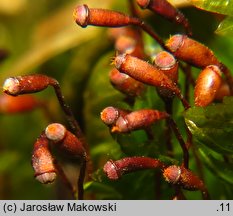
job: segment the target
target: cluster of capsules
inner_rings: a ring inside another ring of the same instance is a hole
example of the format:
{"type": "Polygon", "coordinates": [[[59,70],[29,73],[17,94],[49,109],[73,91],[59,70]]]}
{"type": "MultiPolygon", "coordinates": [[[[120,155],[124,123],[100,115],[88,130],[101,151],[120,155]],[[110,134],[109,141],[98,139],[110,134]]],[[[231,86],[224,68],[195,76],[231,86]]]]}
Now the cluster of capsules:
{"type": "Polygon", "coordinates": [[[77,6],[74,12],[74,18],[76,23],[82,27],[85,27],[89,25],[107,27],[115,27],[109,31],[114,43],[116,54],[113,61],[115,68],[110,71],[109,76],[111,84],[117,89],[129,97],[133,98],[142,95],[147,85],[156,87],[157,92],[165,104],[166,112],[152,109],[144,109],[132,111],[122,109],[110,106],[105,108],[101,113],[101,119],[110,129],[110,133],[129,133],[135,130],[146,129],[159,120],[165,119],[178,140],[183,151],[183,163],[179,166],[167,166],[159,160],[142,156],[124,158],[116,161],[110,160],[105,164],[103,169],[109,179],[113,180],[117,180],[124,174],[143,169],[160,169],[166,181],[181,188],[189,190],[201,190],[204,199],[209,199],[209,194],[202,180],[193,173],[188,167],[189,161],[189,155],[188,151],[191,144],[191,133],[187,130],[190,140],[185,143],[176,124],[172,118],[172,100],[176,95],[186,110],[190,108],[188,93],[184,97],[178,85],[178,71],[180,67],[186,75],[188,89],[190,84],[194,86],[194,105],[204,107],[216,100],[221,101],[224,96],[232,95],[233,91],[233,80],[229,70],[214,54],[209,48],[192,38],[192,31],[188,21],[183,14],[166,0],[137,0],[135,1],[129,1],[132,16],[116,11],[103,9],[91,8],[86,5],[77,6]],[[142,9],[148,9],[175,23],[184,27],[186,34],[174,34],[165,43],[157,34],[154,30],[139,17],[135,2],[142,9]],[[143,31],[150,35],[161,46],[162,50],[156,54],[151,63],[147,62],[147,57],[144,51],[144,45],[142,37],[143,31]],[[193,66],[202,69],[196,81],[193,78],[190,69],[193,66]],[[223,73],[226,79],[221,78],[223,73]]]}
{"type": "Polygon", "coordinates": [[[54,88],[57,98],[73,133],[68,130],[65,126],[59,123],[51,123],[42,132],[35,142],[33,147],[31,163],[34,171],[34,176],[41,184],[48,184],[54,182],[57,176],[58,175],[71,192],[73,197],[76,198],[83,199],[83,182],[85,177],[86,165],[88,158],[86,151],[87,145],[83,134],[69,107],[66,103],[59,84],[57,80],[46,75],[40,74],[32,74],[34,75],[17,76],[6,79],[3,85],[3,92],[5,93],[0,96],[0,111],[5,114],[12,114],[32,111],[37,108],[43,108],[49,121],[53,121],[53,115],[48,112],[45,101],[40,100],[33,95],[30,94],[42,91],[51,85],[54,88]],[[53,155],[53,150],[57,150],[61,155],[73,160],[74,159],[79,162],[79,174],[77,187],[73,186],[60,165],[53,155]]]}

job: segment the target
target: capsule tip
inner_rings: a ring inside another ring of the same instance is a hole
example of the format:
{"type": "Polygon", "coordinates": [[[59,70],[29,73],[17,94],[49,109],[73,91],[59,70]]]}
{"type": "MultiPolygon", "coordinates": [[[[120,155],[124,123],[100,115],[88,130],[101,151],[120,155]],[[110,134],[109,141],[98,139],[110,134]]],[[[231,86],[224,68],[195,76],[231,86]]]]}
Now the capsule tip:
{"type": "Polygon", "coordinates": [[[89,10],[88,6],[84,4],[84,5],[77,6],[74,10],[73,15],[73,17],[76,23],[82,27],[84,28],[85,27],[88,25],[89,14],[89,10]]]}
{"type": "Polygon", "coordinates": [[[176,63],[176,61],[173,55],[168,52],[164,51],[162,51],[158,53],[153,61],[154,65],[159,68],[164,70],[168,70],[172,68],[176,63]]]}
{"type": "Polygon", "coordinates": [[[181,171],[180,167],[173,165],[168,167],[164,170],[163,175],[164,177],[167,182],[175,184],[176,183],[177,183],[179,179],[181,174],[181,171]]]}
{"type": "Polygon", "coordinates": [[[55,141],[53,142],[58,142],[62,140],[65,137],[66,129],[62,124],[57,123],[53,123],[49,125],[48,125],[45,130],[46,137],[50,140],[55,141]]]}
{"type": "Polygon", "coordinates": [[[115,124],[115,123],[119,116],[119,113],[117,109],[111,106],[110,107],[106,107],[101,113],[100,116],[102,121],[107,125],[111,125],[115,124]]]}
{"type": "Polygon", "coordinates": [[[167,42],[166,45],[166,47],[172,51],[172,52],[176,52],[182,45],[183,44],[185,35],[177,34],[175,35],[174,35],[171,37],[170,38],[167,42]]]}
{"type": "Polygon", "coordinates": [[[222,75],[222,73],[220,69],[217,65],[210,65],[205,68],[207,68],[211,70],[219,76],[221,77],[222,75]]]}
{"type": "Polygon", "coordinates": [[[7,79],[6,79],[3,85],[3,92],[10,95],[17,96],[19,92],[20,88],[19,87],[19,80],[16,78],[12,77],[7,79]]]}
{"type": "Polygon", "coordinates": [[[118,180],[120,177],[119,173],[117,172],[117,168],[113,161],[111,160],[110,160],[104,165],[103,170],[104,172],[110,180],[118,180]]]}
{"type": "Polygon", "coordinates": [[[45,173],[38,175],[35,177],[37,181],[38,180],[40,183],[45,184],[50,184],[54,182],[56,178],[57,174],[55,172],[51,172],[49,173],[45,173]]]}
{"type": "Polygon", "coordinates": [[[122,54],[117,56],[116,56],[114,60],[115,67],[120,70],[122,66],[123,63],[125,62],[126,54],[122,54]]]}

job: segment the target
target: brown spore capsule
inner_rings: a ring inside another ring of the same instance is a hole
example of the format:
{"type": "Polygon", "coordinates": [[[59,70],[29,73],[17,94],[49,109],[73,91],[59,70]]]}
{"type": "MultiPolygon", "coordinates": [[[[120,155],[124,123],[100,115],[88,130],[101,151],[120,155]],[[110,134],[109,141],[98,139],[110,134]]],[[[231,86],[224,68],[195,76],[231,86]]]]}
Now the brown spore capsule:
{"type": "Polygon", "coordinates": [[[100,115],[101,119],[106,125],[110,126],[116,123],[116,121],[119,117],[121,115],[120,113],[120,109],[110,106],[108,107],[107,107],[101,111],[100,115]]]}
{"type": "Polygon", "coordinates": [[[177,87],[175,83],[159,70],[152,65],[147,62],[140,59],[127,54],[122,54],[124,55],[119,55],[115,57],[114,63],[116,67],[120,72],[128,74],[128,75],[137,80],[146,84],[151,85],[157,87],[163,87],[168,89],[172,91],[182,102],[185,108],[188,109],[190,106],[181,93],[179,88],[177,87]]]}
{"type": "Polygon", "coordinates": [[[175,59],[173,55],[166,51],[162,51],[158,53],[153,60],[153,65],[160,70],[165,74],[172,80],[177,83],[178,79],[178,63],[176,59],[175,59]]]}
{"type": "Polygon", "coordinates": [[[125,73],[137,80],[153,86],[161,86],[166,87],[174,91],[175,93],[180,94],[180,91],[172,81],[164,74],[152,65],[136,57],[126,54],[122,54],[124,55],[117,55],[114,62],[116,67],[120,72],[125,73]]]}
{"type": "Polygon", "coordinates": [[[133,172],[146,169],[154,169],[159,168],[161,169],[165,167],[163,163],[160,161],[156,159],[147,157],[140,156],[136,156],[134,157],[127,157],[116,161],[110,160],[105,164],[103,170],[107,176],[110,180],[117,180],[121,178],[123,176],[122,175],[133,172]]]}
{"type": "Polygon", "coordinates": [[[190,25],[188,21],[185,17],[184,14],[167,1],[165,0],[137,0],[137,4],[143,9],[147,9],[146,8],[165,18],[178,24],[182,24],[187,32],[187,34],[192,35],[192,31],[190,25]]]}
{"type": "MultiPolygon", "coordinates": [[[[178,62],[174,57],[173,55],[166,51],[162,51],[158,53],[153,60],[153,65],[159,70],[163,73],[175,83],[179,82],[178,81],[178,62]]],[[[159,95],[165,98],[172,98],[176,95],[173,94],[173,92],[166,88],[162,87],[157,87],[157,92],[158,90],[159,95]]]]}
{"type": "Polygon", "coordinates": [[[123,54],[124,53],[129,54],[133,53],[133,50],[134,52],[136,46],[136,42],[133,38],[125,36],[121,36],[116,40],[115,45],[115,49],[119,54],[123,54]]]}
{"type": "Polygon", "coordinates": [[[170,166],[164,170],[163,175],[166,181],[168,181],[170,183],[175,184],[179,181],[181,173],[181,171],[180,167],[173,165],[174,166],[170,166]]]}
{"type": "Polygon", "coordinates": [[[221,75],[222,74],[220,70],[217,66],[213,65],[209,65],[211,66],[207,66],[204,70],[202,70],[197,79],[194,91],[194,95],[195,105],[198,106],[204,107],[210,104],[214,100],[218,90],[220,88],[222,80],[221,75]]]}
{"type": "Polygon", "coordinates": [[[204,184],[202,180],[191,171],[181,166],[172,165],[163,170],[163,175],[166,181],[170,183],[175,185],[179,185],[183,187],[184,189],[189,190],[199,190],[204,191],[206,190],[204,184]]]}
{"type": "Polygon", "coordinates": [[[212,50],[209,49],[209,48],[195,40],[190,38],[186,35],[182,35],[178,34],[173,36],[167,41],[166,45],[166,49],[173,53],[175,57],[188,63],[196,67],[198,67],[203,69],[209,65],[215,65],[219,67],[224,74],[226,78],[226,81],[230,87],[231,95],[233,95],[233,78],[230,71],[224,64],[220,62],[214,54],[212,50]]]}
{"type": "Polygon", "coordinates": [[[141,82],[138,81],[134,79],[128,75],[120,72],[115,68],[110,71],[109,76],[111,84],[118,90],[123,93],[130,96],[134,97],[139,96],[142,94],[145,89],[145,85],[141,82]]]}
{"type": "Polygon", "coordinates": [[[115,125],[116,122],[119,117],[127,115],[130,111],[128,110],[118,108],[110,106],[102,110],[102,111],[100,115],[101,119],[106,125],[111,126],[115,125]]]}
{"type": "Polygon", "coordinates": [[[56,173],[56,168],[54,164],[54,159],[50,151],[49,147],[49,143],[44,133],[42,133],[35,143],[33,148],[32,159],[32,164],[34,171],[35,174],[34,175],[37,180],[44,184],[52,183],[56,178],[57,174],[56,173]]]}
{"type": "Polygon", "coordinates": [[[101,120],[107,125],[110,125],[115,124],[116,120],[118,119],[120,114],[118,109],[115,108],[110,106],[111,107],[107,107],[103,110],[102,111],[100,115],[101,116],[101,120]]]}
{"type": "Polygon", "coordinates": [[[165,112],[161,112],[156,110],[144,109],[143,109],[141,110],[135,111],[128,114],[124,116],[120,116],[117,120],[115,125],[113,126],[111,131],[114,132],[123,133],[132,132],[130,131],[146,128],[157,121],[160,120],[170,117],[168,116],[170,115],[165,112]]]}
{"type": "Polygon", "coordinates": [[[84,4],[84,5],[77,6],[74,11],[73,14],[74,19],[76,22],[76,23],[82,27],[86,27],[88,25],[89,15],[89,10],[88,6],[84,4]]]}
{"type": "Polygon", "coordinates": [[[74,157],[85,157],[86,155],[85,150],[83,146],[81,141],[73,134],[67,130],[64,126],[58,123],[53,123],[49,125],[48,125],[45,131],[46,136],[49,140],[53,142],[55,147],[57,147],[60,151],[65,153],[66,155],[74,157]]]}
{"type": "Polygon", "coordinates": [[[47,138],[52,141],[57,142],[58,142],[64,139],[66,132],[66,128],[61,124],[57,123],[53,123],[49,125],[46,128],[45,133],[47,138]]]}
{"type": "Polygon", "coordinates": [[[135,34],[135,29],[134,29],[130,26],[125,26],[127,27],[115,28],[109,28],[107,31],[108,36],[114,43],[119,37],[123,36],[132,38],[136,38],[137,36],[135,34]]]}
{"type": "Polygon", "coordinates": [[[120,12],[104,9],[89,8],[87,5],[82,5],[76,7],[73,13],[73,16],[76,23],[82,27],[86,27],[88,25],[100,26],[107,27],[117,27],[126,26],[131,24],[136,25],[140,24],[142,22],[137,18],[131,17],[127,15],[120,12]]]}
{"type": "Polygon", "coordinates": [[[195,40],[190,38],[186,35],[182,35],[178,34],[173,36],[167,41],[166,46],[173,54],[175,57],[192,65],[197,67],[204,68],[209,65],[215,65],[220,66],[221,64],[215,56],[214,54],[209,48],[195,40]]]}
{"type": "Polygon", "coordinates": [[[6,79],[3,85],[3,89],[4,93],[6,93],[10,95],[15,96],[22,94],[25,94],[38,92],[43,90],[49,86],[50,85],[56,85],[58,84],[56,80],[52,78],[45,75],[39,74],[35,74],[33,75],[29,75],[13,77],[6,79]]]}
{"type": "Polygon", "coordinates": [[[110,160],[108,161],[107,161],[103,168],[104,171],[109,179],[113,180],[117,180],[121,177],[121,173],[118,170],[118,169],[115,164],[114,161],[110,160]]]}
{"type": "Polygon", "coordinates": [[[116,51],[120,54],[126,53],[143,59],[145,55],[144,50],[144,44],[143,42],[141,29],[127,26],[128,27],[116,28],[110,28],[108,32],[109,32],[109,36],[113,39],[115,43],[115,47],[116,51]]]}

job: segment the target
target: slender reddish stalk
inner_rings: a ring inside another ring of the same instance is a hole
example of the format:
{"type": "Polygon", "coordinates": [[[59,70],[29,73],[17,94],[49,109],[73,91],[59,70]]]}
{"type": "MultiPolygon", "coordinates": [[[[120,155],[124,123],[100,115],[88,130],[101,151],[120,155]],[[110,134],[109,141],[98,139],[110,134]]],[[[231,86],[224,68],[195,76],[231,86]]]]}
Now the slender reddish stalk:
{"type": "Polygon", "coordinates": [[[179,142],[183,152],[183,157],[184,167],[187,168],[189,167],[189,154],[187,146],[184,140],[183,139],[181,134],[175,122],[172,118],[169,118],[169,124],[172,129],[173,130],[176,137],[179,142]]]}
{"type": "MultiPolygon", "coordinates": [[[[168,117],[166,120],[166,125],[165,134],[166,144],[168,152],[168,154],[170,157],[174,157],[173,147],[172,142],[172,135],[171,137],[172,130],[170,126],[170,120],[168,117]]],[[[171,98],[170,98],[166,100],[164,99],[163,98],[165,105],[165,109],[167,113],[171,116],[172,116],[173,99],[171,98]]]]}
{"type": "Polygon", "coordinates": [[[148,34],[154,39],[156,40],[154,41],[158,41],[157,42],[163,49],[167,50],[167,48],[164,42],[158,35],[149,25],[142,21],[137,25],[142,28],[142,30],[146,32],[148,34]]]}

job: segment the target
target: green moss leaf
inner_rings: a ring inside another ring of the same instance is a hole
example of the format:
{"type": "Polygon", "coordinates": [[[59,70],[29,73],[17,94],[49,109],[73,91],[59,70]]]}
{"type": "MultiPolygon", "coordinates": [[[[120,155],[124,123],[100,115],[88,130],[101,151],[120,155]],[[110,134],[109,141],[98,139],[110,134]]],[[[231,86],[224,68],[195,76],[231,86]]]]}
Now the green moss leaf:
{"type": "Polygon", "coordinates": [[[228,17],[221,22],[218,27],[216,31],[214,32],[221,35],[233,35],[233,17],[229,16],[231,17],[228,17]]]}
{"type": "Polygon", "coordinates": [[[205,10],[218,13],[220,14],[231,15],[233,14],[233,1],[229,0],[195,0],[191,0],[191,3],[195,6],[204,10],[205,10]]]}
{"type": "Polygon", "coordinates": [[[227,182],[228,183],[233,184],[233,180],[232,175],[233,177],[233,172],[232,165],[233,165],[232,161],[229,161],[228,163],[222,160],[213,156],[210,151],[209,151],[205,148],[199,148],[200,155],[201,155],[203,159],[206,166],[210,169],[212,173],[221,179],[227,182]]]}
{"type": "Polygon", "coordinates": [[[232,142],[233,138],[233,108],[232,110],[233,102],[233,97],[229,97],[224,100],[222,104],[216,104],[206,107],[207,108],[195,107],[190,109],[184,113],[186,123],[188,127],[194,136],[197,141],[206,146],[219,153],[228,154],[233,154],[233,146],[232,142]]]}

